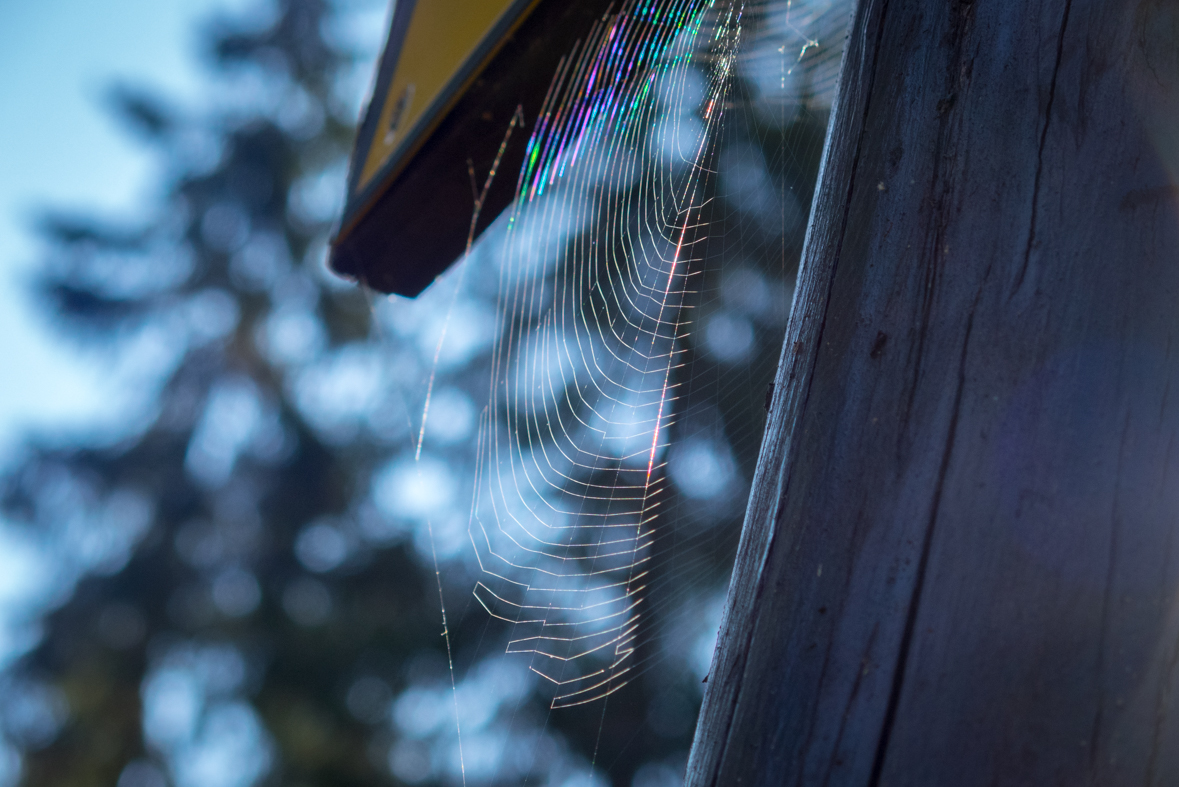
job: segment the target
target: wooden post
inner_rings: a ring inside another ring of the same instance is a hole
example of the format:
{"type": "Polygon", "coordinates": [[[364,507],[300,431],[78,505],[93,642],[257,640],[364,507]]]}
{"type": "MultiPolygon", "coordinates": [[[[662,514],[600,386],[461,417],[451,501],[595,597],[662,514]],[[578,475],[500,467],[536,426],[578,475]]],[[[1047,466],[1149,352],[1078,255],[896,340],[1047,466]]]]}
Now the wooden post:
{"type": "Polygon", "coordinates": [[[1179,167],[1179,5],[1170,0],[1030,0],[1023,2],[862,0],[854,20],[796,298],[730,596],[688,771],[688,785],[1173,785],[1179,782],[1179,206],[1174,177],[1179,167]]]}

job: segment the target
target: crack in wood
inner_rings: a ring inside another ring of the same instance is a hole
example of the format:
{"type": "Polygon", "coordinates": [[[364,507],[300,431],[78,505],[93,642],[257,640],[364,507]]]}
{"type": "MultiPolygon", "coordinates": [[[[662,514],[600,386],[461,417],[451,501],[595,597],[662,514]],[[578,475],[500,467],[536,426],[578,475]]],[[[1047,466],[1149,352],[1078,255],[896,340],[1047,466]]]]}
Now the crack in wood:
{"type": "Polygon", "coordinates": [[[946,442],[931,502],[930,518],[925,531],[913,590],[911,595],[889,696],[885,717],[875,755],[871,775],[868,783],[869,787],[878,787],[883,772],[887,751],[899,704],[923,589],[941,500],[956,437],[966,374],[966,362],[977,304],[983,291],[981,287],[968,317],[960,358],[957,383],[946,442]]]}
{"type": "Polygon", "coordinates": [[[1038,148],[1036,166],[1033,182],[1028,235],[1023,262],[1012,291],[1012,296],[1020,290],[1024,282],[1030,263],[1030,259],[1035,241],[1038,208],[1043,166],[1043,156],[1051,123],[1059,72],[1063,56],[1064,40],[1072,4],[1072,0],[1065,0],[1052,77],[1049,88],[1049,94],[1045,112],[1045,117],[1038,148]]]}

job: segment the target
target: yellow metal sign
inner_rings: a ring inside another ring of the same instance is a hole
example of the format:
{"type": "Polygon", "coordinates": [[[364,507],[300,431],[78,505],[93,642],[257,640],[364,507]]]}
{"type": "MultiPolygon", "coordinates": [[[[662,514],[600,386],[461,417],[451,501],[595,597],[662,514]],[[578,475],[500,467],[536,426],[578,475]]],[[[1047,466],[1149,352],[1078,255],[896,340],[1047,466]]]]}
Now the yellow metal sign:
{"type": "Polygon", "coordinates": [[[442,99],[444,90],[470,59],[478,56],[477,47],[491,32],[513,4],[513,0],[420,0],[414,6],[391,81],[380,101],[380,115],[355,188],[357,192],[367,186],[396,153],[404,156],[408,151],[399,150],[405,142],[413,140],[416,123],[438,116],[444,107],[432,105],[442,99]]]}
{"type": "Polygon", "coordinates": [[[360,125],[350,167],[345,208],[332,244],[331,267],[375,290],[413,296],[429,285],[515,198],[516,174],[523,167],[529,129],[541,112],[552,79],[562,61],[606,14],[614,0],[396,0],[385,51],[380,61],[370,104],[360,125]],[[482,194],[473,194],[472,173],[487,186],[482,194]],[[509,173],[492,179],[487,176],[494,171],[509,173]]]}

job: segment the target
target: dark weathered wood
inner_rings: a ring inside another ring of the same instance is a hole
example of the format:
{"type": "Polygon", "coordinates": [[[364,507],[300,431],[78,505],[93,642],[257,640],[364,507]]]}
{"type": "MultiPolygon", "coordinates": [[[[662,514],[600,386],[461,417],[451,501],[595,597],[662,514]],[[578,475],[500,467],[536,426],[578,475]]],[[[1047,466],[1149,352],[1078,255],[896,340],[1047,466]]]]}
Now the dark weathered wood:
{"type": "Polygon", "coordinates": [[[1179,352],[1179,204],[1171,175],[1179,169],[1179,5],[1166,1],[1052,0],[1021,3],[864,0],[856,13],[770,421],[689,770],[688,784],[1179,785],[1179,457],[1172,456],[1179,430],[1179,352]]]}

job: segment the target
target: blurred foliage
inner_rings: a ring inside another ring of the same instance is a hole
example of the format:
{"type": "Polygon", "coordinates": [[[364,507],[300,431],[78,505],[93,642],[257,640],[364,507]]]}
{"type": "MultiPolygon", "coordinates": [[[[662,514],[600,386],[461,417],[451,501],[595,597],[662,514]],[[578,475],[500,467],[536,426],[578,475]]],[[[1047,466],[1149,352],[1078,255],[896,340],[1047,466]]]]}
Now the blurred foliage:
{"type": "MultiPolygon", "coordinates": [[[[205,29],[208,59],[227,95],[214,111],[193,117],[136,86],[115,86],[109,104],[130,131],[159,153],[163,183],[151,220],[129,227],[77,215],[48,215],[41,226],[46,248],[35,291],[64,337],[106,352],[140,354],[155,371],[146,406],[115,440],[32,440],[3,485],[3,516],[48,543],[61,593],[41,622],[40,640],[4,674],[0,732],[22,754],[22,784],[126,787],[458,783],[450,729],[456,703],[480,717],[465,730],[467,778],[473,783],[591,784],[605,773],[618,785],[673,784],[691,739],[703,675],[687,661],[652,668],[607,703],[551,713],[540,687],[501,665],[504,636],[471,601],[474,572],[452,537],[441,550],[417,518],[397,514],[397,462],[413,449],[420,392],[435,345],[429,306],[376,299],[325,270],[326,243],[340,204],[356,116],[357,68],[367,79],[372,63],[357,56],[340,30],[341,8],[324,0],[280,0],[272,19],[218,19],[205,29]],[[438,593],[445,597],[456,668],[448,670],[438,593]]],[[[696,386],[725,392],[718,402],[743,484],[749,483],[762,427],[764,393],[780,342],[782,308],[756,329],[757,368],[734,378],[720,365],[696,386]]],[[[710,516],[721,528],[688,573],[663,580],[649,612],[653,631],[682,617],[707,618],[688,598],[713,604],[724,583],[743,507],[743,494],[730,492],[723,506],[688,503],[685,516],[710,516]]],[[[755,146],[808,205],[824,126],[822,113],[779,124],[750,112],[734,125],[755,146]]],[[[776,298],[787,299],[805,221],[796,218],[789,233],[734,228],[745,254],[773,255],[780,275],[776,298]]],[[[477,336],[439,384],[452,394],[451,428],[479,397],[487,375],[477,336]]],[[[471,425],[450,432],[427,434],[427,453],[453,468],[464,486],[474,454],[471,425]]],[[[461,299],[472,310],[493,308],[493,296],[461,299]]],[[[472,273],[467,294],[486,283],[472,273]]]]}

